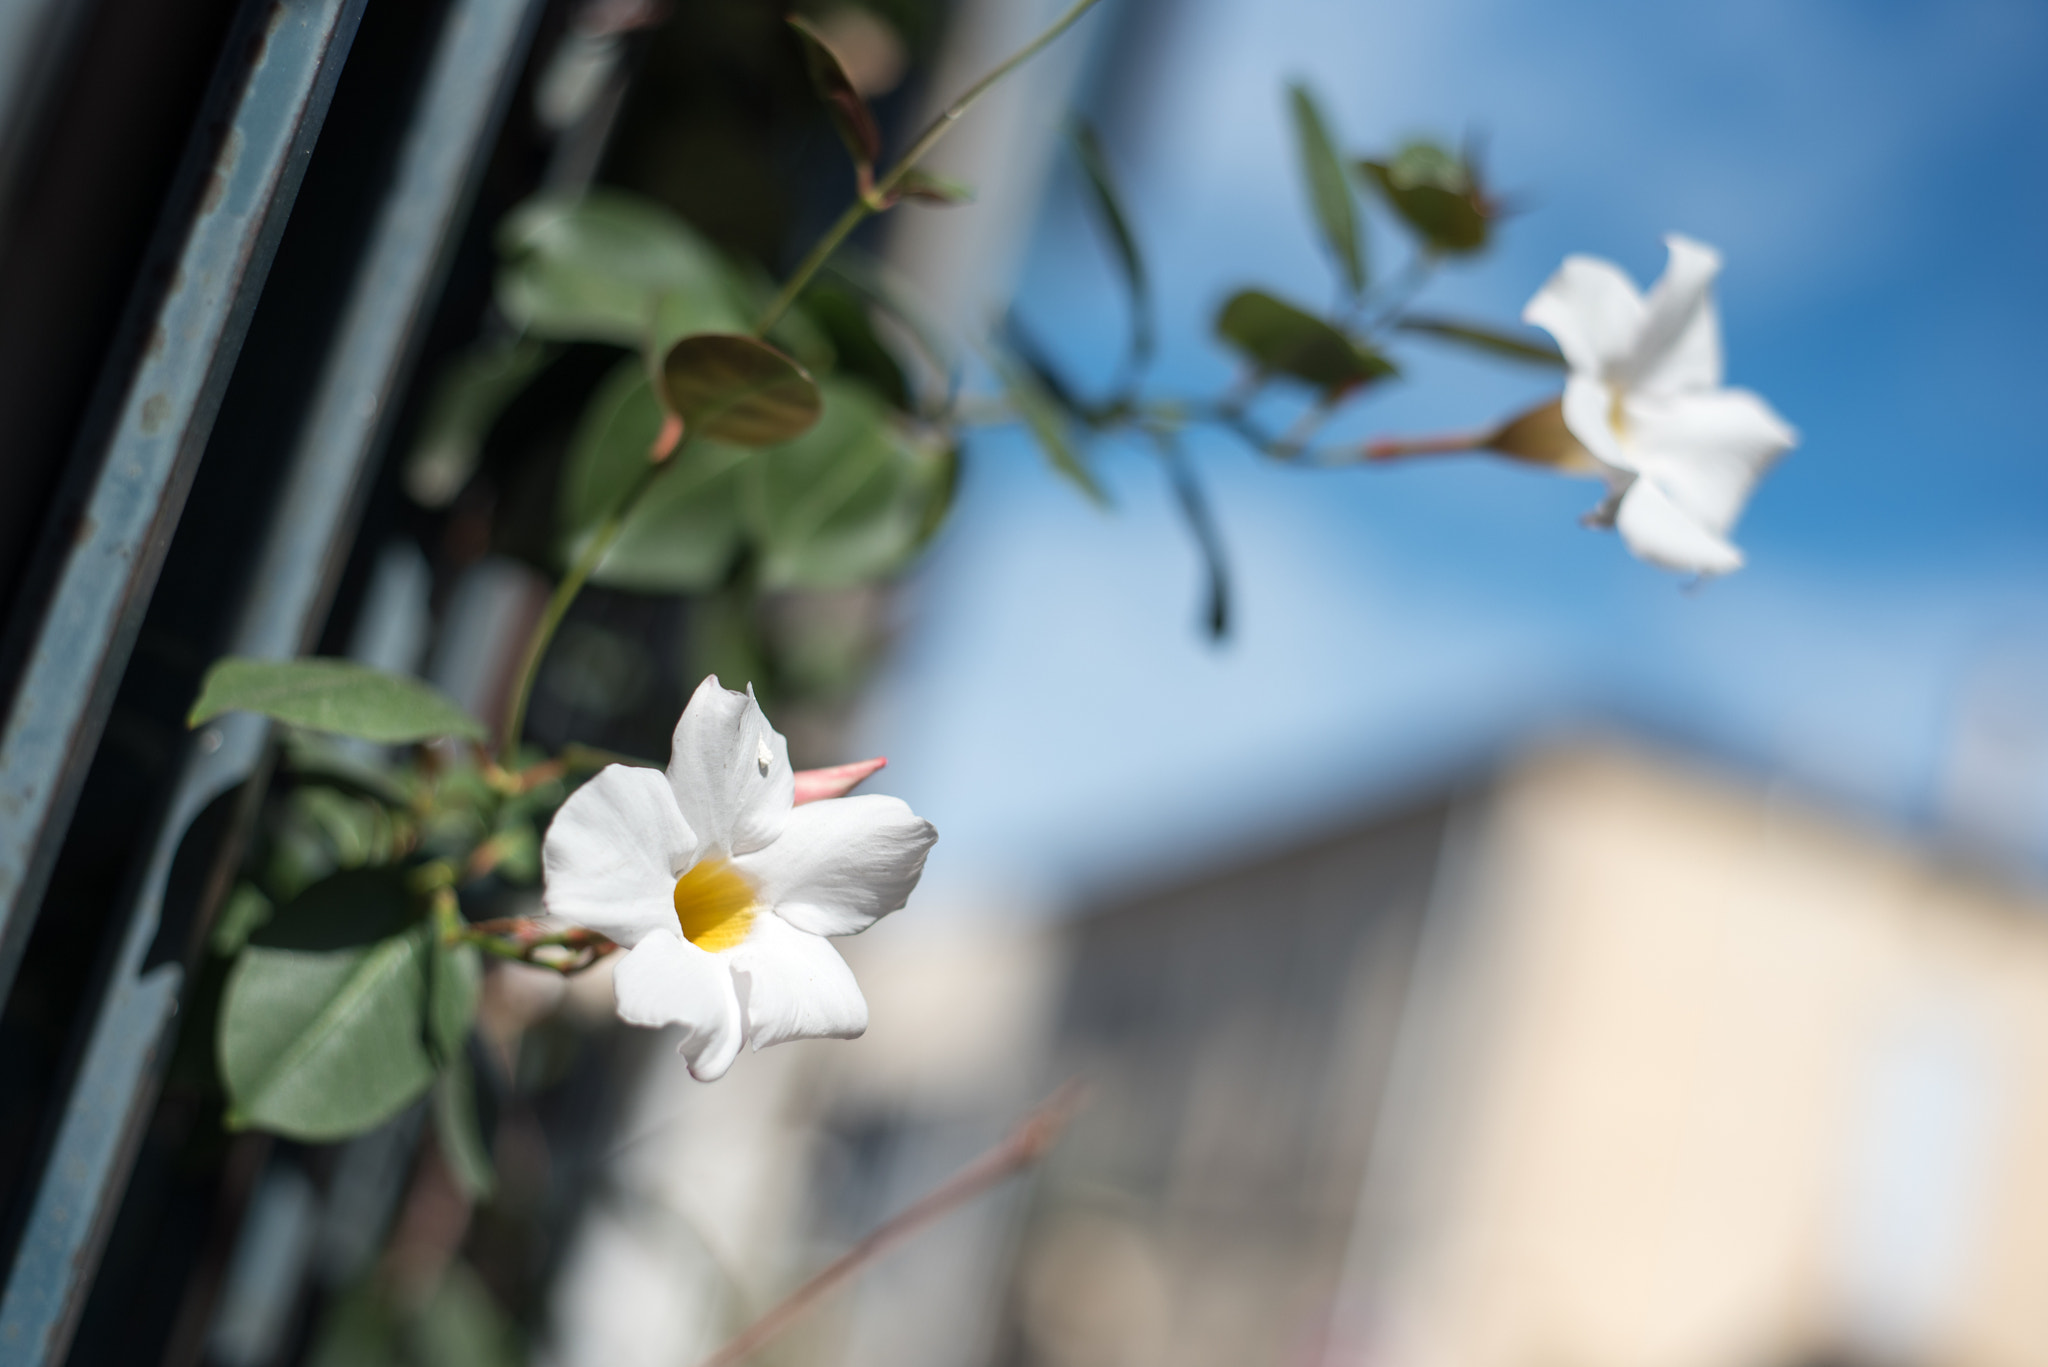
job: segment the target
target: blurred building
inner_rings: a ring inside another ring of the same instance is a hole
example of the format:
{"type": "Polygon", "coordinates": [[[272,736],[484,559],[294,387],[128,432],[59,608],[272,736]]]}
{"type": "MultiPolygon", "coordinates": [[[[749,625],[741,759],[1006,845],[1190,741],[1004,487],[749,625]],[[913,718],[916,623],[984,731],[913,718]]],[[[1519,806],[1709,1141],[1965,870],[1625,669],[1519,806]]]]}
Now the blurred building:
{"type": "Polygon", "coordinates": [[[679,1067],[651,1069],[623,1178],[631,1197],[590,1214],[556,1306],[561,1362],[686,1363],[771,1297],[969,1158],[1063,1076],[1087,1076],[1094,1098],[1043,1171],[890,1254],[767,1360],[855,1367],[987,1362],[1035,1367],[1380,1363],[1405,1367],[1766,1367],[1820,1360],[2014,1367],[2048,1360],[2037,1273],[2048,1237],[2048,925],[2039,902],[1831,816],[1637,749],[1603,742],[1538,752],[1483,783],[1244,864],[1097,907],[1055,927],[900,917],[852,947],[876,1023],[861,1043],[788,1047],[745,1060],[718,1088],[695,1088],[679,1067]],[[662,1333],[622,1304],[662,1304],[662,1333]]]}

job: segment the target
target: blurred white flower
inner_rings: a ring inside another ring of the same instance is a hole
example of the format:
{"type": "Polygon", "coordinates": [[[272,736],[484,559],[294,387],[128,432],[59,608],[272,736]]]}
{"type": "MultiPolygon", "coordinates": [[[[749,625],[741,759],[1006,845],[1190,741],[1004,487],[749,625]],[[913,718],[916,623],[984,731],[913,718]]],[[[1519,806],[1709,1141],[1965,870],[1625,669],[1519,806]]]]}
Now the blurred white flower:
{"type": "Polygon", "coordinates": [[[1603,508],[1636,556],[1667,568],[1714,576],[1740,568],[1744,557],[1727,538],[1756,481],[1779,456],[1796,444],[1797,434],[1760,397],[1746,390],[1723,388],[1723,358],[1717,312],[1710,292],[1721,258],[1711,247],[1671,234],[1667,269],[1645,297],[1614,263],[1586,256],[1570,256],[1527,305],[1523,319],[1552,333],[1571,369],[1561,408],[1570,432],[1603,466],[1613,492],[1603,508]]]}
{"type": "Polygon", "coordinates": [[[685,1027],[680,1051],[700,1081],[722,1077],[745,1040],[756,1049],[795,1038],[853,1038],[865,1031],[868,1009],[848,967],[824,937],[855,934],[905,903],[937,833],[898,799],[881,796],[831,797],[797,806],[786,741],[768,723],[752,695],[725,690],[713,676],[699,687],[676,726],[668,770],[608,766],[570,796],[548,828],[543,850],[547,912],[610,937],[627,950],[614,971],[618,1014],[630,1024],[685,1027]]]}

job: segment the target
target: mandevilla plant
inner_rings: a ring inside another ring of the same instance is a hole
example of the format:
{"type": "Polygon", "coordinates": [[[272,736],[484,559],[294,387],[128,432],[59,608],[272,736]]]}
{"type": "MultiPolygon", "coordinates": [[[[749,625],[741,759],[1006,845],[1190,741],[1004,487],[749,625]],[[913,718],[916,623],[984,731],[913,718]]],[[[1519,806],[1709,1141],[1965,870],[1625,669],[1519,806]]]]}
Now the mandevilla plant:
{"type": "Polygon", "coordinates": [[[844,247],[858,224],[905,201],[956,204],[968,194],[918,164],[980,94],[1063,32],[1094,3],[1086,0],[969,90],[885,169],[877,122],[826,40],[792,20],[808,73],[855,167],[856,197],[780,285],[729,259],[661,207],[612,190],[527,202],[499,225],[501,330],[447,372],[404,473],[415,499],[444,505],[470,478],[485,434],[508,403],[570,344],[616,347],[621,356],[583,410],[554,504],[559,579],[529,639],[502,718],[490,727],[426,685],[337,660],[220,660],[190,713],[193,726],[235,709],[287,723],[282,769],[256,859],[217,920],[212,947],[231,959],[216,1039],[230,1125],[325,1141],[365,1131],[428,1093],[448,1165],[476,1195],[491,1187],[468,1050],[488,956],[575,973],[624,946],[615,984],[620,1015],[637,1024],[682,1024],[687,1065],[701,1078],[723,1074],[742,1043],[861,1032],[866,1005],[826,936],[856,933],[909,896],[935,833],[898,801],[843,796],[881,762],[799,773],[753,698],[706,679],[680,720],[666,773],[574,744],[551,756],[522,748],[528,699],[559,627],[587,583],[665,593],[836,588],[884,580],[910,563],[948,514],[963,431],[982,422],[1024,423],[1058,472],[1099,501],[1095,443],[1133,437],[1157,455],[1208,564],[1207,623],[1220,636],[1230,621],[1224,550],[1185,443],[1192,428],[1220,428],[1277,462],[1332,466],[1476,449],[1606,480],[1610,496],[1594,515],[1649,561],[1702,575],[1742,563],[1727,537],[1755,480],[1796,438],[1758,397],[1723,387],[1711,249],[1673,237],[1671,270],[1645,297],[1611,264],[1574,256],[1532,300],[1524,319],[1555,337],[1414,311],[1413,300],[1438,269],[1486,249],[1505,213],[1472,155],[1417,141],[1378,159],[1345,156],[1305,87],[1288,95],[1309,202],[1338,286],[1333,306],[1316,310],[1250,287],[1220,305],[1214,332],[1243,364],[1239,380],[1220,397],[1164,397],[1146,383],[1157,352],[1151,277],[1101,146],[1084,126],[1071,144],[1131,302],[1130,340],[1116,380],[1099,396],[1085,396],[1013,317],[981,345],[1003,403],[991,410],[962,395],[958,361],[883,272],[844,247]],[[1408,337],[1450,343],[1513,362],[1569,369],[1563,396],[1473,434],[1318,446],[1330,418],[1401,374],[1390,348],[1408,337]],[[546,920],[471,918],[469,891],[485,879],[545,887],[546,920]],[[1390,215],[1414,243],[1404,268],[1376,283],[1362,225],[1366,203],[1390,215]]]}

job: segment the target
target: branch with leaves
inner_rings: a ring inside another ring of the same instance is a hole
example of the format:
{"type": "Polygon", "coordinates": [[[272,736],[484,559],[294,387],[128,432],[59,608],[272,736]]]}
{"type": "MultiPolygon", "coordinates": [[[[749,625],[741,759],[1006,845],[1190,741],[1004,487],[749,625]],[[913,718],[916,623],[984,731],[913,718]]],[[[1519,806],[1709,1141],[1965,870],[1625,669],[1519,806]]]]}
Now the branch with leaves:
{"type": "MultiPolygon", "coordinates": [[[[290,728],[256,856],[217,919],[210,946],[231,963],[220,1004],[216,1050],[229,1124],[322,1142],[364,1132],[433,1089],[435,1123],[450,1168],[476,1196],[491,1185],[467,1054],[487,957],[576,974],[619,947],[594,928],[469,912],[483,890],[534,884],[542,876],[541,832],[575,786],[616,759],[574,745],[549,758],[523,748],[525,709],[556,634],[581,590],[593,583],[672,592],[711,588],[743,573],[759,589],[865,584],[896,570],[930,537],[949,502],[957,457],[950,433],[907,411],[908,389],[866,310],[816,278],[856,223],[904,201],[956,202],[961,196],[918,164],[992,84],[1059,36],[1096,2],[1085,0],[952,103],[885,172],[875,123],[828,45],[799,21],[791,30],[860,172],[858,198],[784,283],[771,287],[656,206],[610,192],[528,202],[501,224],[497,305],[512,333],[458,362],[442,385],[405,475],[421,502],[445,502],[467,480],[485,429],[567,344],[610,344],[628,352],[591,401],[568,462],[558,506],[561,575],[526,644],[504,717],[491,727],[424,683],[337,659],[218,661],[188,716],[196,728],[232,711],[260,714],[290,728]]],[[[796,804],[837,799],[881,766],[878,760],[789,776],[796,804]]]]}
{"type": "MultiPolygon", "coordinates": [[[[798,20],[790,35],[854,169],[854,198],[781,283],[728,257],[662,207],[611,190],[529,201],[499,225],[498,333],[447,371],[404,474],[420,503],[446,505],[472,476],[485,436],[511,400],[573,347],[609,347],[616,358],[581,413],[553,503],[553,589],[523,649],[503,717],[475,718],[423,683],[335,660],[217,662],[190,714],[194,727],[238,710],[290,727],[256,854],[211,934],[228,969],[215,1044],[230,1124],[320,1142],[364,1132],[433,1090],[435,1126],[451,1170],[474,1197],[492,1185],[468,1051],[487,957],[576,974],[631,940],[599,896],[589,925],[492,915],[490,894],[564,879],[558,849],[580,858],[577,878],[638,868],[669,940],[726,951],[746,944],[771,879],[741,866],[775,838],[742,788],[780,814],[845,794],[881,761],[797,774],[752,696],[700,688],[708,740],[687,754],[682,723],[665,785],[578,745],[539,755],[525,746],[527,704],[573,604],[590,584],[657,593],[759,595],[880,584],[911,563],[948,516],[967,431],[995,421],[1025,426],[1057,472],[1102,503],[1096,445],[1122,438],[1153,454],[1206,564],[1206,629],[1220,638],[1231,620],[1225,536],[1191,451],[1193,433],[1210,428],[1291,466],[1357,466],[1476,450],[1605,480],[1609,494],[1594,515],[1648,560],[1702,574],[1741,563],[1726,536],[1754,480],[1794,439],[1759,398],[1723,387],[1710,250],[1673,238],[1671,271],[1645,296],[1607,263],[1572,257],[1524,314],[1552,336],[1417,311],[1414,301],[1441,268],[1485,250],[1506,213],[1473,154],[1415,141],[1382,158],[1347,157],[1305,87],[1287,96],[1308,203],[1336,284],[1327,308],[1244,287],[1217,308],[1213,332],[1240,362],[1238,379],[1219,397],[1157,393],[1156,282],[1102,144],[1077,124],[1071,147],[1130,301],[1130,339],[1114,376],[1092,397],[1012,313],[997,335],[975,340],[1002,401],[993,408],[963,384],[955,354],[881,271],[844,245],[858,224],[906,203],[958,204],[966,192],[923,171],[920,161],[992,85],[1074,25],[1095,1],[1083,1],[965,92],[884,168],[881,128],[826,39],[798,20]],[[1502,421],[1448,436],[1325,443],[1329,423],[1403,374],[1393,348],[1410,339],[1452,344],[1495,359],[1569,370],[1563,395],[1502,421]],[[1412,244],[1403,269],[1376,277],[1365,237],[1368,204],[1394,219],[1412,244]],[[557,843],[561,812],[612,829],[557,843]]],[[[906,898],[932,839],[929,825],[860,797],[871,838],[847,906],[825,911],[797,900],[779,935],[852,934],[906,898]]],[[[620,969],[621,1012],[640,1024],[682,1024],[692,1071],[715,1078],[738,1047],[729,977],[704,976],[705,998],[625,1010],[626,969],[620,969]]],[[[866,1009],[855,990],[796,1024],[755,1034],[858,1033],[866,1009]]],[[[702,969],[678,947],[667,972],[702,969]]]]}

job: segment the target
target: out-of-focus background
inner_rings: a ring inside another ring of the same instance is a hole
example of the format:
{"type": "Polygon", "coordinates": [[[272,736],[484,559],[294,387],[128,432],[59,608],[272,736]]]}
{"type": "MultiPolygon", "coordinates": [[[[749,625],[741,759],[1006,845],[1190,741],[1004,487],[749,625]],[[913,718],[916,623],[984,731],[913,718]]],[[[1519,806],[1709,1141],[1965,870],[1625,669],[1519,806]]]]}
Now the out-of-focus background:
{"type": "MultiPolygon", "coordinates": [[[[1221,442],[1203,452],[1238,590],[1238,630],[1219,647],[1197,632],[1197,563],[1143,451],[1111,464],[1115,513],[1084,505],[1014,435],[977,444],[955,524],[903,597],[905,636],[863,709],[853,750],[891,756],[884,778],[944,833],[912,911],[853,946],[877,1022],[862,1045],[753,1069],[732,1088],[844,1089],[826,1131],[871,1219],[933,1182],[1068,1072],[1095,1079],[1095,1101],[1032,1193],[948,1226],[874,1271],[801,1350],[832,1362],[1581,1364],[2020,1363],[2048,1358],[2040,1252],[2048,1238],[2048,935],[2034,887],[2048,837],[2048,563],[2036,404],[2048,276],[2033,255],[2048,19],[2026,6],[1129,5],[1102,22],[1074,87],[1103,130],[1164,304],[1162,382],[1219,387],[1229,371],[1205,324],[1218,299],[1248,279],[1312,299],[1330,287],[1293,163],[1282,85],[1306,78],[1353,142],[1474,134],[1499,187],[1526,207],[1488,257],[1440,286],[1460,312],[1508,320],[1568,251],[1605,254],[1648,283],[1674,230],[1720,246],[1731,380],[1763,391],[1804,433],[1740,529],[1750,569],[1692,591],[1572,524],[1594,491],[1494,462],[1341,474],[1279,470],[1221,442]]],[[[898,226],[898,261],[915,270],[930,251],[1018,253],[1017,310],[1081,374],[1108,382],[1126,326],[1112,261],[1072,168],[1053,161],[1024,241],[1003,241],[986,205],[898,226]]],[[[1538,398],[1546,381],[1439,354],[1351,424],[1356,433],[1470,427],[1538,398]]],[[[697,1153],[682,1129],[651,1185],[672,1187],[697,1153]]],[[[988,137],[940,160],[986,181],[988,137]]],[[[708,1092],[675,1099],[695,1116],[743,1106],[708,1092]]],[[[1386,272],[1405,246],[1385,231],[1369,247],[1386,272]]],[[[674,1198],[697,1211],[715,1178],[674,1198]]]]}
{"type": "MultiPolygon", "coordinates": [[[[534,705],[532,734],[652,753],[703,670],[756,677],[801,764],[887,754],[880,778],[942,832],[918,896],[846,950],[872,1006],[866,1039],[780,1046],[699,1087],[660,1040],[610,1025],[607,979],[499,971],[484,1015],[506,1082],[497,1204],[451,1216],[408,1187],[419,1116],[331,1151],[217,1139],[173,1064],[99,1275],[83,1279],[70,1362],[349,1363],[348,1292],[381,1243],[458,1253],[494,1347],[438,1339],[427,1360],[627,1367],[685,1364],[991,1143],[1064,1078],[1086,1079],[1091,1101],[1046,1163],[881,1259],[760,1360],[788,1367],[2013,1367],[2048,1362],[2048,475],[2039,431],[2047,317],[2048,11],[2025,2],[1339,5],[1312,0],[1113,0],[973,115],[935,163],[978,187],[973,206],[900,213],[859,243],[961,334],[1014,310],[1084,390],[1111,384],[1128,327],[1113,262],[1061,138],[1075,108],[1100,128],[1161,302],[1159,391],[1212,392],[1232,376],[1208,323],[1226,293],[1248,283],[1319,301],[1331,288],[1295,165],[1284,87],[1308,81],[1348,150],[1469,137],[1514,213],[1485,257],[1447,270],[1429,297],[1448,311],[1507,322],[1569,251],[1609,256],[1647,284],[1672,230],[1719,246],[1730,381],[1761,391],[1803,434],[1736,532],[1750,565],[1732,578],[1687,586],[1576,523],[1598,488],[1479,458],[1340,472],[1282,468],[1221,441],[1197,449],[1235,586],[1234,630],[1218,643],[1199,630],[1199,567],[1155,462],[1107,446],[1108,512],[1077,498],[1014,430],[972,438],[952,522],[902,584],[759,604],[596,592],[581,604],[534,705]]],[[[541,5],[503,61],[506,108],[437,311],[389,396],[402,455],[436,367],[488,324],[489,225],[533,188],[616,184],[664,201],[732,251],[783,268],[838,207],[838,155],[764,6],[678,0],[670,7],[541,5]]],[[[487,712],[542,593],[531,517],[570,419],[611,358],[573,353],[494,431],[478,476],[439,502],[417,499],[379,447],[322,648],[425,675],[487,712]]],[[[1043,0],[818,9],[899,133],[1054,15],[1043,0]]],[[[10,1042],[9,1238],[22,1238],[84,1028],[65,986],[106,977],[88,928],[62,939],[45,908],[4,1023],[10,1042]]],[[[334,106],[369,147],[355,181],[323,142],[305,193],[347,241],[344,205],[403,137],[379,92],[420,80],[421,20],[372,4],[334,106]]],[[[1555,378],[1414,346],[1405,379],[1344,420],[1347,435],[1475,427],[1541,398],[1555,378]]],[[[193,506],[281,427],[238,371],[193,506]]],[[[302,198],[277,270],[316,306],[323,259],[302,198]]],[[[159,655],[192,677],[210,638],[153,606],[159,655]]],[[[109,732],[150,754],[152,704],[132,673],[109,732]]],[[[52,886],[115,905],[75,836],[52,886]]],[[[139,826],[147,802],[103,778],[80,808],[139,826]]],[[[208,561],[178,542],[165,583],[199,601],[208,561]]],[[[1368,253],[1390,275],[1409,246],[1379,218],[1368,253]]],[[[5,225],[23,242],[49,181],[5,225]]],[[[290,342],[280,304],[251,337],[290,342]]],[[[9,1308],[36,1256],[17,1245],[9,1308]]]]}

